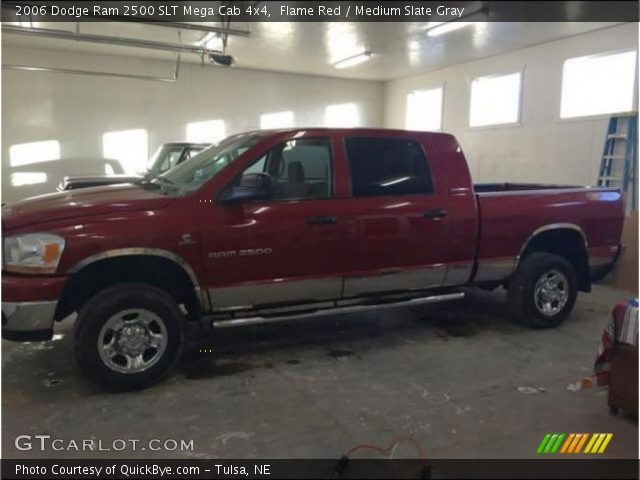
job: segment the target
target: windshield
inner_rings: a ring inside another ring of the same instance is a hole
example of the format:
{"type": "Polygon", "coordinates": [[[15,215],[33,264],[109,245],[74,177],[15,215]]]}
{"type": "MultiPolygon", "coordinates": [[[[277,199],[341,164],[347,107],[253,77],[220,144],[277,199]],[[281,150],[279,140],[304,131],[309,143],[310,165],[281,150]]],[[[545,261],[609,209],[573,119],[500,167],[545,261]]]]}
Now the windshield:
{"type": "Polygon", "coordinates": [[[158,149],[149,162],[146,170],[157,176],[162,174],[175,167],[180,162],[188,160],[193,157],[197,153],[205,149],[205,145],[161,145],[158,149]]]}
{"type": "Polygon", "coordinates": [[[179,160],[183,150],[183,147],[179,146],[168,146],[164,145],[159,147],[155,154],[151,158],[148,163],[147,168],[148,171],[158,175],[167,171],[175,166],[179,160]]]}
{"type": "Polygon", "coordinates": [[[229,137],[218,144],[210,147],[195,155],[190,161],[182,163],[159,177],[155,182],[166,184],[186,192],[191,192],[196,190],[240,155],[264,138],[264,134],[241,134],[229,137]]]}

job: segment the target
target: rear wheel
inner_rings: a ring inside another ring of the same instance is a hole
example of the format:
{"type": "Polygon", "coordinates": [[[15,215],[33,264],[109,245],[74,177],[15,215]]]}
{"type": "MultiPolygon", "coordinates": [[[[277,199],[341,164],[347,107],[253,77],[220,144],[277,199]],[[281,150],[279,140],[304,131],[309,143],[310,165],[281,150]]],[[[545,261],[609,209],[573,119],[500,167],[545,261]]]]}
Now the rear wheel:
{"type": "Polygon", "coordinates": [[[577,277],[573,265],[561,256],[553,254],[536,252],[528,255],[521,262],[509,283],[508,294],[510,306],[515,317],[519,321],[535,328],[546,328],[555,327],[567,317],[573,308],[577,295],[577,277]]]}
{"type": "Polygon", "coordinates": [[[184,339],[184,317],[177,304],[168,294],[157,288],[143,283],[128,283],[107,288],[90,299],[79,313],[75,335],[75,352],[77,361],[86,377],[108,389],[119,390],[142,388],[158,382],[174,367],[182,350],[184,339]]]}

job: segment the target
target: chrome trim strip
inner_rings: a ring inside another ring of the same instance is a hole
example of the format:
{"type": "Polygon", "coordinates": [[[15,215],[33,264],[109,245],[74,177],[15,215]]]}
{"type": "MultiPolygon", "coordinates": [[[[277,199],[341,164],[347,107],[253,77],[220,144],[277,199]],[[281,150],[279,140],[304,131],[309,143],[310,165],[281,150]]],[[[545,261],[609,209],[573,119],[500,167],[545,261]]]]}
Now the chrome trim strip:
{"type": "Polygon", "coordinates": [[[329,301],[324,302],[320,302],[308,304],[300,304],[288,306],[260,309],[257,313],[261,315],[293,314],[297,311],[307,311],[317,309],[319,310],[324,309],[332,308],[335,306],[335,302],[329,301]]]}
{"type": "Polygon", "coordinates": [[[597,267],[609,265],[613,263],[615,259],[615,255],[611,255],[613,256],[591,256],[589,257],[589,261],[588,263],[589,267],[597,267]]]}
{"type": "Polygon", "coordinates": [[[213,324],[215,328],[225,328],[237,326],[250,325],[269,323],[287,320],[313,318],[324,316],[362,312],[386,308],[403,307],[409,307],[423,304],[436,303],[445,301],[458,300],[464,298],[465,294],[464,292],[455,293],[415,298],[394,303],[385,303],[370,305],[361,305],[331,308],[298,315],[292,315],[276,317],[264,317],[258,316],[226,320],[214,321],[213,324]]]}
{"type": "MultiPolygon", "coordinates": [[[[541,233],[552,230],[563,229],[569,229],[577,231],[583,239],[586,248],[588,246],[586,235],[584,231],[581,227],[577,225],[572,223],[567,223],[561,222],[559,223],[547,224],[536,229],[530,236],[525,243],[525,248],[528,243],[536,236],[541,233]]],[[[520,252],[521,254],[524,250],[524,247],[520,252]]]]}
{"type": "Polygon", "coordinates": [[[602,187],[578,186],[576,187],[546,188],[539,188],[505,191],[476,192],[477,195],[482,197],[501,196],[499,197],[507,196],[524,195],[558,193],[583,193],[592,192],[615,191],[619,191],[619,188],[611,187],[602,187]]]}
{"type": "Polygon", "coordinates": [[[317,279],[282,281],[275,281],[227,287],[212,287],[208,289],[212,311],[235,309],[240,306],[251,308],[261,305],[275,304],[285,302],[290,303],[307,301],[310,303],[342,297],[342,277],[326,277],[317,279]]]}
{"type": "Polygon", "coordinates": [[[421,290],[441,286],[447,272],[447,266],[443,264],[437,264],[428,267],[404,269],[395,269],[364,276],[353,276],[344,278],[344,297],[354,297],[374,293],[407,290],[421,290]]]}
{"type": "Polygon", "coordinates": [[[468,283],[471,278],[474,262],[472,261],[463,263],[449,264],[445,278],[442,286],[453,286],[462,285],[468,283]]]}
{"type": "Polygon", "coordinates": [[[622,245],[609,246],[609,253],[604,253],[592,254],[589,252],[588,264],[590,268],[595,267],[607,266],[613,264],[619,257],[623,249],[622,245]]]}
{"type": "Polygon", "coordinates": [[[203,313],[209,313],[211,310],[211,306],[209,298],[208,291],[199,287],[195,287],[195,292],[198,299],[200,303],[203,313]]]}
{"type": "Polygon", "coordinates": [[[132,247],[130,248],[123,248],[110,250],[96,254],[86,258],[73,266],[67,273],[75,273],[87,266],[93,263],[104,259],[124,256],[141,255],[148,255],[161,257],[173,261],[182,267],[185,272],[189,277],[195,287],[199,286],[198,280],[192,268],[183,258],[172,252],[156,248],[140,247],[132,247]]]}
{"type": "Polygon", "coordinates": [[[449,193],[455,195],[469,193],[471,192],[471,188],[467,187],[453,187],[455,188],[450,188],[449,193]]]}
{"type": "Polygon", "coordinates": [[[17,332],[21,332],[51,330],[53,327],[55,310],[57,305],[57,301],[35,301],[31,302],[2,302],[2,313],[3,321],[2,330],[17,332]]]}
{"type": "Polygon", "coordinates": [[[514,271],[517,260],[514,256],[513,258],[488,259],[478,260],[478,267],[473,282],[485,282],[505,280],[514,271]]]}
{"type": "Polygon", "coordinates": [[[583,240],[585,250],[588,252],[588,244],[586,235],[583,229],[578,225],[571,223],[564,223],[560,222],[560,223],[547,224],[536,229],[527,239],[522,246],[517,256],[513,271],[516,271],[523,254],[531,241],[538,235],[547,231],[562,229],[568,229],[576,231],[580,234],[583,240]]]}

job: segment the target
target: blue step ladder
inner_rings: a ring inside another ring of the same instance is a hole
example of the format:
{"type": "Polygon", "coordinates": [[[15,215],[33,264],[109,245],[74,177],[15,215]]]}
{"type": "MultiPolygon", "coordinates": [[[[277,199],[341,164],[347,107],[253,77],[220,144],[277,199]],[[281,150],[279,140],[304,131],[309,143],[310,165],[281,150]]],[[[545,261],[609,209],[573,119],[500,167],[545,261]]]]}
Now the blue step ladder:
{"type": "Polygon", "coordinates": [[[598,178],[598,186],[611,187],[619,187],[625,198],[626,209],[628,213],[637,208],[637,196],[638,192],[637,183],[637,151],[636,147],[638,116],[636,112],[632,114],[612,116],[609,121],[598,178]]]}

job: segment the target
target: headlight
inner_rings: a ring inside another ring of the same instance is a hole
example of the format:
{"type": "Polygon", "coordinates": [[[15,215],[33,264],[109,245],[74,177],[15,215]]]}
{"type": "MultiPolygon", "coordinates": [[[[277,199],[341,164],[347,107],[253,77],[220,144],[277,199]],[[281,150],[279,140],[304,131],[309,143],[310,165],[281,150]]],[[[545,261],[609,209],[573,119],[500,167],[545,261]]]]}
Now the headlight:
{"type": "Polygon", "coordinates": [[[65,244],[65,239],[57,235],[45,233],[33,233],[8,237],[4,239],[3,260],[3,269],[9,272],[41,274],[46,274],[55,273],[59,263],[65,244]]]}

